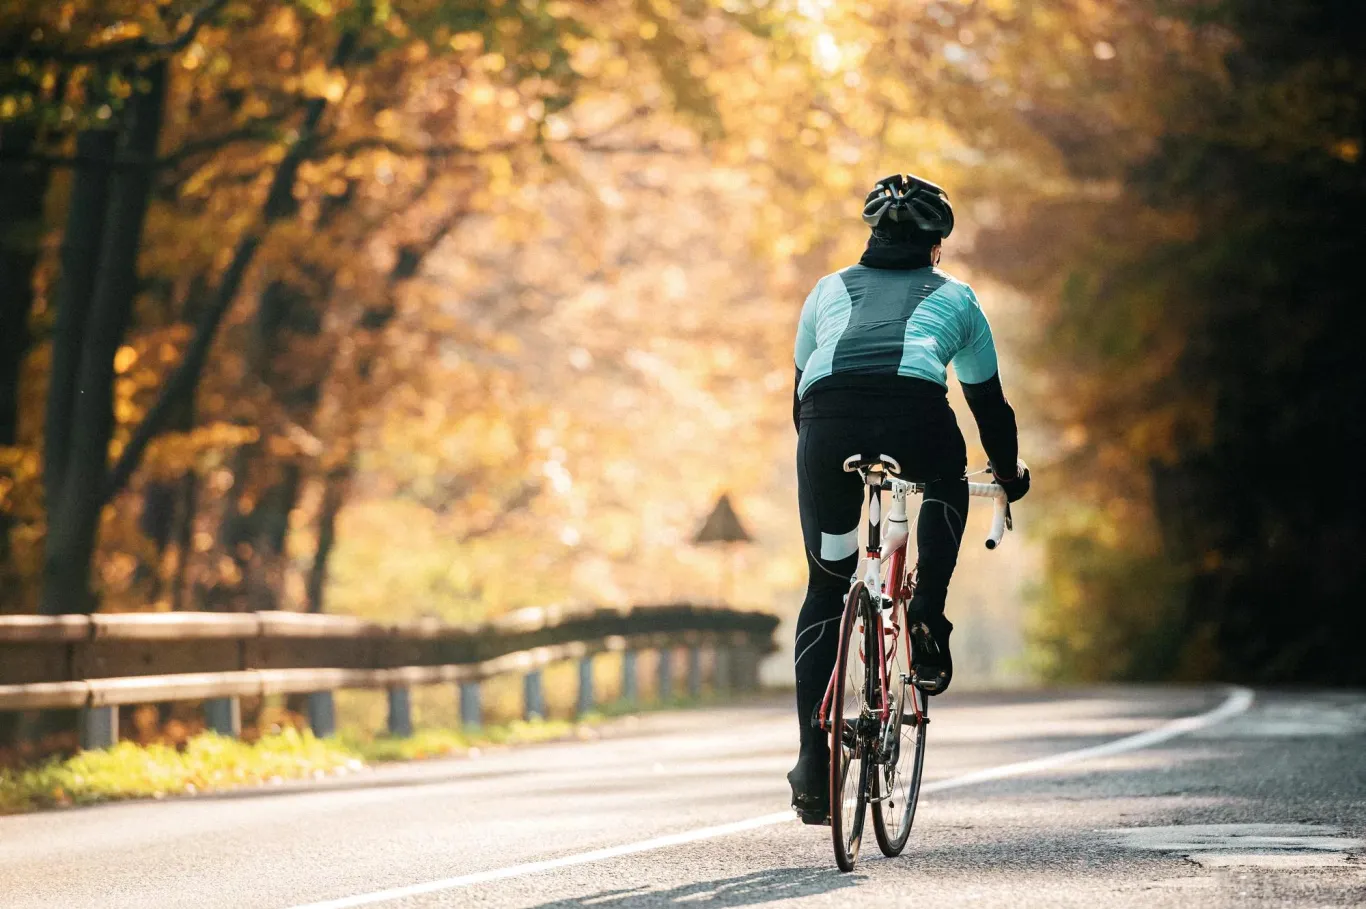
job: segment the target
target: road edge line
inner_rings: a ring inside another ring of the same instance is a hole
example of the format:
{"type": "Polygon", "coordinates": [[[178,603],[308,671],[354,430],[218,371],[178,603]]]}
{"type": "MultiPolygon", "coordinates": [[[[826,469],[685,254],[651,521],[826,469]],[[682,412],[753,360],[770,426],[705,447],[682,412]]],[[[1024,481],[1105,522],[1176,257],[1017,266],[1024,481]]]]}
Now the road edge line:
{"type": "Polygon", "coordinates": [[[1093,759],[1143,749],[1222,722],[1247,711],[1256,697],[1250,689],[1235,685],[1229,689],[1227,697],[1219,706],[1205,713],[1174,720],[1153,729],[1118,739],[1099,745],[973,772],[948,779],[922,784],[921,792],[935,792],[1052,769],[1093,759]]]}
{"type": "MultiPolygon", "coordinates": [[[[711,839],[736,833],[796,821],[792,811],[783,811],[752,818],[580,853],[341,898],[296,905],[288,909],[348,909],[518,877],[711,839]]],[[[1152,729],[1098,745],[974,772],[921,785],[922,793],[941,791],[1053,769],[1098,758],[1143,749],[1222,722],[1247,711],[1255,700],[1253,690],[1233,685],[1219,706],[1203,713],[1170,721],[1152,729]]]]}

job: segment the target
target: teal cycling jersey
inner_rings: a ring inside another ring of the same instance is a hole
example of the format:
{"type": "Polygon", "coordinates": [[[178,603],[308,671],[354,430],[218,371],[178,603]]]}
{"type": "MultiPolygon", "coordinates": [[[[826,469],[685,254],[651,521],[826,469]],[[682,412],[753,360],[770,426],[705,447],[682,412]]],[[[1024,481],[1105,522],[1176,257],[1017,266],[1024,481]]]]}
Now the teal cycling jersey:
{"type": "Polygon", "coordinates": [[[947,388],[947,366],[951,363],[960,382],[972,385],[990,380],[999,370],[991,328],[970,286],[935,268],[883,269],[855,265],[822,278],[808,296],[801,312],[795,347],[795,362],[802,375],[797,394],[802,397],[816,382],[835,374],[896,375],[929,380],[947,388]]]}

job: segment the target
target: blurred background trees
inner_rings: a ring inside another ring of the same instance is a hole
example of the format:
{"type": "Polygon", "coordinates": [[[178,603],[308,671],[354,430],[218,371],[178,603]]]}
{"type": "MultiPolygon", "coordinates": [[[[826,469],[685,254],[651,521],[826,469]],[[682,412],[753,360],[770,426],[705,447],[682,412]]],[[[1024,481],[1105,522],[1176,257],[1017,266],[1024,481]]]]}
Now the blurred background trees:
{"type": "Polygon", "coordinates": [[[720,565],[685,543],[719,492],[729,489],[758,543],[748,557],[741,602],[792,612],[804,580],[790,483],[790,341],[799,302],[817,276],[854,260],[864,235],[853,213],[867,185],[889,171],[918,171],[948,186],[962,217],[945,265],[977,284],[1007,349],[1006,383],[1021,406],[1041,494],[1026,511],[1040,548],[966,559],[954,592],[985,677],[1022,653],[1015,588],[1031,579],[1030,657],[1051,678],[1219,677],[1360,682],[1365,668],[1348,650],[1360,630],[1357,488],[1327,492],[1318,478],[1358,449],[1361,383],[1350,319],[1362,176],[1362,31],[1346,1],[808,0],[412,0],[16,0],[0,5],[0,602],[9,611],[280,608],[465,619],[545,601],[612,603],[716,597],[720,565]]]}
{"type": "MultiPolygon", "coordinates": [[[[1366,575],[1359,555],[1363,494],[1351,466],[1361,445],[1366,376],[1357,360],[1355,271],[1364,236],[1356,218],[1366,189],[1362,160],[1366,33],[1354,4],[1335,2],[1251,2],[1191,3],[1183,20],[1155,19],[1158,52],[1125,82],[1097,81],[1098,96],[1117,91],[1149,112],[1139,133],[1112,118],[1058,117],[1060,142],[1072,171],[1099,182],[1104,191],[1039,206],[980,250],[1002,276],[1031,294],[1046,325],[1041,361],[1067,388],[1047,398],[1060,426],[1067,501],[1051,508],[1048,563],[1037,627],[1047,670],[1060,677],[1176,677],[1361,684],[1366,664],[1351,652],[1366,623],[1356,601],[1366,575]]],[[[1131,59],[1132,32],[1112,39],[1117,59],[1131,59]]]]}

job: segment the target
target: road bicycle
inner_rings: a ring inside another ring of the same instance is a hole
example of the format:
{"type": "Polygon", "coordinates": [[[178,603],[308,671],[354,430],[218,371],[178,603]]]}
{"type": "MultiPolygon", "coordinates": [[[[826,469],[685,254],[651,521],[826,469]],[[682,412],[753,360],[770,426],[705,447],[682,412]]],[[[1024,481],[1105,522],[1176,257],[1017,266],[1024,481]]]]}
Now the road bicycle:
{"type": "MultiPolygon", "coordinates": [[[[928,694],[937,690],[943,678],[921,679],[916,675],[911,658],[916,648],[929,640],[925,626],[909,627],[906,610],[916,584],[915,569],[907,558],[907,495],[924,493],[924,485],[899,479],[900,464],[887,454],[868,459],[856,453],[844,462],[845,472],[858,472],[867,490],[867,540],[862,564],[851,583],[842,618],[837,661],[815,721],[830,740],[830,821],[837,864],[844,871],[852,871],[860,849],[867,806],[871,806],[874,833],[881,851],[890,858],[901,854],[913,824],[920,789],[928,722],[928,694]],[[892,492],[885,537],[881,523],[882,490],[892,492]]],[[[997,483],[969,483],[970,495],[993,499],[995,508],[986,548],[995,549],[1012,523],[1006,493],[997,483]]]]}

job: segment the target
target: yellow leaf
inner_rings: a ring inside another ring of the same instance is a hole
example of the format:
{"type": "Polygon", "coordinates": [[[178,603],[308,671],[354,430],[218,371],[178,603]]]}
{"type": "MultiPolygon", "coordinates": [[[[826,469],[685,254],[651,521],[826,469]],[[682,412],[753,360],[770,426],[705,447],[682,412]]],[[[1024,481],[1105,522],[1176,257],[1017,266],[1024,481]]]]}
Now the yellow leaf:
{"type": "Polygon", "coordinates": [[[333,103],[340,101],[344,94],[347,83],[345,76],[339,72],[330,71],[323,66],[315,66],[306,73],[301,81],[300,90],[307,97],[322,97],[333,103]]]}
{"type": "Polygon", "coordinates": [[[483,49],[483,36],[477,32],[463,32],[452,36],[448,43],[452,50],[459,51],[479,51],[483,49]]]}
{"type": "Polygon", "coordinates": [[[113,362],[115,373],[121,375],[127,373],[130,368],[137,362],[138,355],[135,349],[126,345],[119,348],[115,355],[113,362]]]}

